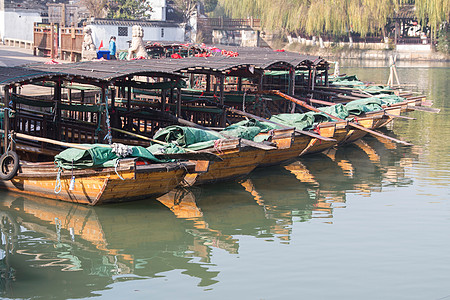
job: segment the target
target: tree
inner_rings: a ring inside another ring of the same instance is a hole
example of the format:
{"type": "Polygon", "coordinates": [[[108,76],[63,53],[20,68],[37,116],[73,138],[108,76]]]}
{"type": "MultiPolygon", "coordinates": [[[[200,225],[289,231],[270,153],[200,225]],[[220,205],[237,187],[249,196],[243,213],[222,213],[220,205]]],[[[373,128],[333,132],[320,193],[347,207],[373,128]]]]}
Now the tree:
{"type": "Polygon", "coordinates": [[[189,19],[193,16],[196,11],[199,4],[202,4],[206,13],[211,12],[215,9],[218,3],[218,0],[173,0],[173,2],[178,11],[182,14],[183,19],[185,23],[188,23],[189,19]]]}
{"type": "Polygon", "coordinates": [[[189,20],[194,14],[197,10],[197,0],[173,0],[174,3],[177,9],[181,12],[183,20],[187,24],[189,20]]]}
{"type": "Polygon", "coordinates": [[[377,32],[384,29],[390,18],[401,3],[415,4],[418,17],[424,24],[428,23],[434,32],[445,20],[449,21],[450,0],[324,0],[219,0],[218,5],[223,8],[228,16],[236,18],[244,18],[251,16],[261,19],[263,27],[270,30],[277,29],[284,29],[291,32],[299,30],[311,34],[329,33],[339,35],[355,32],[365,35],[371,32],[377,32]]]}
{"type": "Polygon", "coordinates": [[[147,18],[147,13],[151,12],[151,8],[149,4],[146,0],[109,0],[107,4],[108,10],[108,18],[119,19],[143,19],[147,18]]]}
{"type": "Polygon", "coordinates": [[[433,33],[435,34],[439,26],[445,21],[450,22],[450,0],[415,0],[416,14],[419,19],[420,19],[422,24],[426,24],[428,23],[431,28],[433,33]]]}
{"type": "Polygon", "coordinates": [[[218,3],[218,0],[203,0],[202,2],[205,12],[208,13],[214,11],[218,3]]]}
{"type": "Polygon", "coordinates": [[[85,5],[89,12],[91,17],[97,18],[104,17],[106,13],[105,7],[107,3],[107,0],[84,0],[81,2],[85,5]]]}

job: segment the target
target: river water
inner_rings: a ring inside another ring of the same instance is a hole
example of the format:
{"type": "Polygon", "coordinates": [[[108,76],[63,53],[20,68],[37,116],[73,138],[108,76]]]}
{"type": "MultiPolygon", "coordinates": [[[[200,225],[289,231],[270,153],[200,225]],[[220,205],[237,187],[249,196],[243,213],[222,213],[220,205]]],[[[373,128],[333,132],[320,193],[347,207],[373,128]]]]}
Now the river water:
{"type": "MultiPolygon", "coordinates": [[[[450,184],[450,104],[448,100],[450,69],[448,64],[399,64],[398,72],[401,82],[427,95],[442,112],[435,114],[416,111],[408,114],[415,120],[398,120],[386,131],[389,135],[412,142],[415,146],[405,147],[371,137],[364,138],[361,142],[323,154],[306,157],[287,165],[257,170],[245,179],[227,183],[174,191],[156,201],[151,200],[92,208],[55,201],[0,192],[1,235],[0,264],[0,298],[68,299],[83,298],[106,299],[420,299],[450,299],[450,184]]],[[[388,67],[363,62],[341,62],[341,73],[355,74],[365,81],[386,82],[389,72],[388,67]]]]}

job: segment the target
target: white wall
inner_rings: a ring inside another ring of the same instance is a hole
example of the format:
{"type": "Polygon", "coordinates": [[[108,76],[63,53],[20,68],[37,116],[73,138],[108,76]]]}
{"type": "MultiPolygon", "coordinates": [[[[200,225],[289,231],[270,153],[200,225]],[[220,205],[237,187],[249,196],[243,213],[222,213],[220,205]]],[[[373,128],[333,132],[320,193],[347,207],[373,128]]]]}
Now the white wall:
{"type": "Polygon", "coordinates": [[[401,44],[396,45],[396,51],[413,52],[431,52],[431,45],[429,44],[405,44],[407,45],[401,44]]]}
{"type": "MultiPolygon", "coordinates": [[[[128,41],[131,41],[132,37],[132,26],[116,25],[100,25],[92,24],[87,26],[92,28],[92,34],[94,42],[97,48],[99,47],[101,40],[103,40],[103,48],[101,49],[108,50],[109,40],[111,36],[116,36],[116,42],[117,50],[125,50],[129,48],[128,41]],[[128,36],[118,36],[118,27],[128,27],[128,36]]],[[[142,26],[144,33],[143,41],[171,41],[184,42],[184,28],[178,27],[164,27],[164,37],[161,36],[161,31],[162,27],[148,27],[142,26]]]]}
{"type": "Polygon", "coordinates": [[[0,43],[3,39],[4,35],[5,26],[4,11],[2,10],[0,10],[0,43]]]}
{"type": "Polygon", "coordinates": [[[42,22],[42,18],[39,13],[35,12],[21,11],[5,11],[3,17],[0,14],[0,24],[4,19],[4,24],[0,25],[0,30],[2,29],[2,25],[4,26],[3,31],[4,32],[0,32],[2,38],[7,38],[23,40],[33,42],[33,27],[35,22],[42,22]]]}
{"type": "Polygon", "coordinates": [[[147,14],[150,15],[150,20],[161,21],[166,21],[166,0],[147,0],[147,1],[152,9],[152,11],[147,14]]]}

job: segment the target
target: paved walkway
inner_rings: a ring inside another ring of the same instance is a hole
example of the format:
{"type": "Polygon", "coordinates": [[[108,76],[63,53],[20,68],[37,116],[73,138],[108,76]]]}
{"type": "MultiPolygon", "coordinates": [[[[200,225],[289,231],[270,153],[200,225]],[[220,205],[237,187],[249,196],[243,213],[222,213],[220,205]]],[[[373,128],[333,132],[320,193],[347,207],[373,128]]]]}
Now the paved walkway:
{"type": "Polygon", "coordinates": [[[17,66],[29,64],[39,62],[46,62],[50,60],[50,57],[45,57],[33,56],[33,53],[31,49],[27,49],[7,46],[0,44],[0,66],[17,66]]]}

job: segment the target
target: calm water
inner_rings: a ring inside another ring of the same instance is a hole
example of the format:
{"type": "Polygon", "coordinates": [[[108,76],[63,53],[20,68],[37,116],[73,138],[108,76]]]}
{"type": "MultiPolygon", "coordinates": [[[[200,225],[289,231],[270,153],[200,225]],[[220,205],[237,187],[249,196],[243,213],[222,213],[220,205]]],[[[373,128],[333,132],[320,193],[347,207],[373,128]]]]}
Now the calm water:
{"type": "MultiPolygon", "coordinates": [[[[4,193],[0,194],[1,232],[0,269],[0,297],[7,298],[73,299],[78,298],[121,299],[409,299],[450,299],[450,163],[449,64],[410,66],[398,64],[401,83],[414,84],[442,109],[440,115],[420,112],[409,113],[416,121],[398,120],[387,134],[415,143],[414,147],[403,147],[373,138],[365,138],[362,142],[321,155],[306,157],[288,165],[258,170],[244,180],[188,190],[177,190],[155,201],[145,201],[94,208],[4,193]]],[[[340,73],[358,74],[361,79],[380,82],[387,80],[388,68],[375,66],[362,67],[360,63],[344,62],[340,73]]]]}

